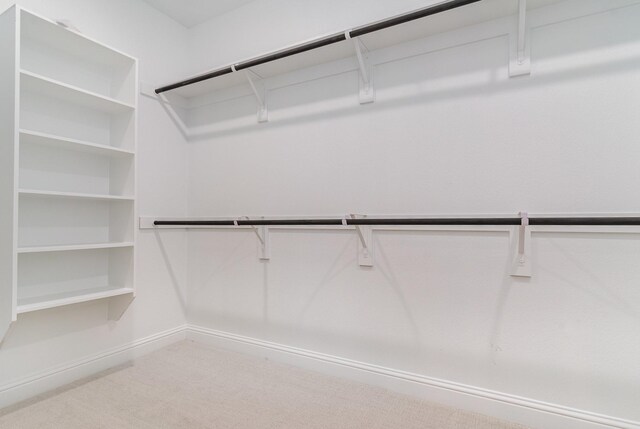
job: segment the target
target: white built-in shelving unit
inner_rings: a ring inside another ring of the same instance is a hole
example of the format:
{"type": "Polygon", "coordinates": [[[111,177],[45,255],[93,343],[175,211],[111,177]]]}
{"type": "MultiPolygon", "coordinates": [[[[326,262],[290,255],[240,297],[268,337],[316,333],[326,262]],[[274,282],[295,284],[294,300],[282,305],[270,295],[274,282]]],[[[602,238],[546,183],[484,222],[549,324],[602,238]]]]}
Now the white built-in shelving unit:
{"type": "Polygon", "coordinates": [[[15,5],[0,17],[0,339],[19,314],[109,297],[109,317],[118,318],[134,297],[134,248],[135,244],[137,60],[15,5]]]}

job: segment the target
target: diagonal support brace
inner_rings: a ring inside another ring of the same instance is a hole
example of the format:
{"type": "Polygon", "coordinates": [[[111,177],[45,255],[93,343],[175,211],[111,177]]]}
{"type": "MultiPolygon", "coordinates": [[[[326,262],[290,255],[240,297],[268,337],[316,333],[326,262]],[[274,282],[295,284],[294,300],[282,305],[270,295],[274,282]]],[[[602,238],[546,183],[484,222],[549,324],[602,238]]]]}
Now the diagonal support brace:
{"type": "MultiPolygon", "coordinates": [[[[266,101],[266,88],[265,90],[263,79],[258,75],[250,69],[246,69],[244,74],[249,84],[256,99],[258,106],[257,119],[259,123],[268,122],[268,111],[266,101]]],[[[234,72],[236,72],[235,65],[231,67],[234,72]]]]}
{"type": "Polygon", "coordinates": [[[531,231],[530,231],[528,214],[525,212],[520,212],[521,221],[521,225],[517,227],[517,234],[512,234],[512,237],[516,242],[514,246],[515,250],[512,265],[512,270],[511,275],[518,277],[531,277],[532,275],[530,255],[531,255],[531,231]]]}
{"type": "MultiPolygon", "coordinates": [[[[270,246],[269,233],[268,226],[261,226],[257,227],[252,225],[251,227],[256,236],[258,240],[258,252],[260,260],[270,260],[270,246]]],[[[237,221],[233,221],[236,226],[238,225],[237,221]]],[[[249,220],[249,217],[243,217],[247,220],[249,220]]]]}
{"type": "MultiPolygon", "coordinates": [[[[354,38],[353,41],[359,68],[359,100],[360,104],[365,104],[375,102],[375,92],[373,84],[373,76],[372,69],[369,63],[366,55],[368,51],[359,38],[354,38]]],[[[350,31],[346,31],[345,35],[347,39],[350,39],[350,31]]]]}
{"type": "Polygon", "coordinates": [[[516,34],[512,34],[510,38],[510,51],[509,76],[512,77],[531,74],[530,46],[530,32],[527,26],[526,14],[527,8],[527,0],[518,0],[518,12],[516,34]]]}
{"type": "Polygon", "coordinates": [[[259,246],[258,250],[259,254],[259,259],[264,261],[270,260],[270,238],[268,226],[259,226],[258,228],[254,228],[259,239],[259,246]]]}
{"type": "MultiPolygon", "coordinates": [[[[358,262],[360,266],[371,267],[374,265],[373,252],[373,244],[372,227],[370,226],[354,225],[356,231],[359,238],[358,249],[358,262]]],[[[353,219],[357,218],[354,213],[349,216],[353,219]]]]}
{"type": "Polygon", "coordinates": [[[371,86],[371,83],[369,75],[363,54],[362,55],[363,46],[361,41],[358,38],[354,39],[354,45],[359,65],[361,77],[365,86],[368,88],[371,86]]]}

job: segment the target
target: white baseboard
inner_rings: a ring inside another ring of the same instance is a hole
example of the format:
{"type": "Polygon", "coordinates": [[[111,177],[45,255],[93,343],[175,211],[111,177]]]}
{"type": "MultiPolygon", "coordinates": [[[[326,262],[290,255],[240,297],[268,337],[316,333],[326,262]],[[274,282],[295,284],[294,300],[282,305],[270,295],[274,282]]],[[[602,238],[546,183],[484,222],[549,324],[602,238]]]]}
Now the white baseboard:
{"type": "Polygon", "coordinates": [[[256,339],[196,326],[190,324],[187,329],[187,338],[199,342],[256,356],[262,357],[335,376],[358,381],[421,398],[445,405],[477,412],[538,429],[580,429],[615,428],[636,429],[640,428],[640,423],[516,396],[397,370],[256,339]]]}
{"type": "Polygon", "coordinates": [[[187,338],[198,342],[257,356],[339,377],[378,386],[445,405],[489,415],[538,429],[580,429],[613,428],[640,429],[640,423],[539,401],[402,371],[279,344],[191,325],[185,325],[166,331],[39,373],[0,387],[0,408],[11,405],[96,373],[130,361],[156,350],[187,338]]]}
{"type": "Polygon", "coordinates": [[[109,350],[57,367],[24,378],[7,385],[0,386],[0,408],[15,404],[41,394],[113,367],[129,362],[146,354],[185,339],[187,326],[181,326],[176,328],[155,334],[109,350]]]}

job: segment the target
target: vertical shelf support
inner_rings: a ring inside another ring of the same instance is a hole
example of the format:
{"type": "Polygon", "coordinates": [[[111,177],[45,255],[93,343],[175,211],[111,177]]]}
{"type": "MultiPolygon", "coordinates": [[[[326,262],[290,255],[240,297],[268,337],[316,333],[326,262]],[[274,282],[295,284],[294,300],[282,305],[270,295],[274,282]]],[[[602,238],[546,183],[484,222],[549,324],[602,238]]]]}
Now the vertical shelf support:
{"type": "MultiPolygon", "coordinates": [[[[249,69],[245,69],[245,76],[253,92],[257,102],[258,106],[257,119],[259,123],[268,122],[268,111],[266,103],[266,90],[263,79],[254,72],[249,69]]],[[[236,71],[235,66],[232,66],[232,70],[235,72],[236,71]]]]}
{"type": "Polygon", "coordinates": [[[17,72],[19,61],[19,37],[20,33],[19,10],[15,5],[0,14],[0,153],[0,217],[1,221],[0,226],[0,344],[16,317],[15,308],[16,299],[17,259],[15,248],[17,244],[17,197],[18,141],[19,111],[17,107],[19,98],[17,72]]]}
{"type": "MultiPolygon", "coordinates": [[[[373,82],[373,77],[372,68],[368,60],[367,55],[368,51],[359,38],[354,38],[353,41],[359,68],[359,100],[360,104],[374,103],[375,99],[375,92],[373,82]]],[[[349,30],[345,34],[347,39],[351,39],[349,30]]]]}
{"type": "Polygon", "coordinates": [[[526,212],[521,212],[521,225],[517,227],[517,233],[512,234],[512,239],[517,242],[511,245],[515,250],[513,259],[511,275],[517,277],[531,277],[532,273],[530,256],[531,254],[531,231],[530,231],[528,215],[526,212]]]}
{"type": "MultiPolygon", "coordinates": [[[[359,238],[358,245],[358,262],[360,266],[367,267],[374,267],[373,248],[373,235],[371,226],[354,225],[357,234],[359,238]]],[[[351,218],[355,219],[357,215],[351,214],[351,218]]]]}
{"type": "Polygon", "coordinates": [[[510,38],[510,51],[509,76],[514,77],[524,75],[529,75],[531,72],[530,45],[530,32],[527,26],[526,13],[526,0],[519,0],[518,9],[518,15],[517,28],[510,38]]]}
{"type": "Polygon", "coordinates": [[[266,261],[270,260],[270,247],[269,230],[267,226],[260,226],[258,227],[253,227],[254,231],[258,238],[259,242],[258,246],[259,258],[261,260],[266,261]]]}

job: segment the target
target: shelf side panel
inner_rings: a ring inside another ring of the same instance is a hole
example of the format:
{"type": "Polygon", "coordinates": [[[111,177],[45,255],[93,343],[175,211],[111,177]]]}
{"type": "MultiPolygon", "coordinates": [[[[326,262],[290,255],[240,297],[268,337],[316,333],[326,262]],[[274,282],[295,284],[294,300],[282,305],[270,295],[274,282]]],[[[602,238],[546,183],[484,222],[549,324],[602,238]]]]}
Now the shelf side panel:
{"type": "Polygon", "coordinates": [[[17,78],[17,30],[18,23],[15,5],[0,15],[0,341],[1,341],[15,315],[16,246],[15,238],[16,230],[16,202],[17,152],[16,148],[17,130],[17,78]]]}

